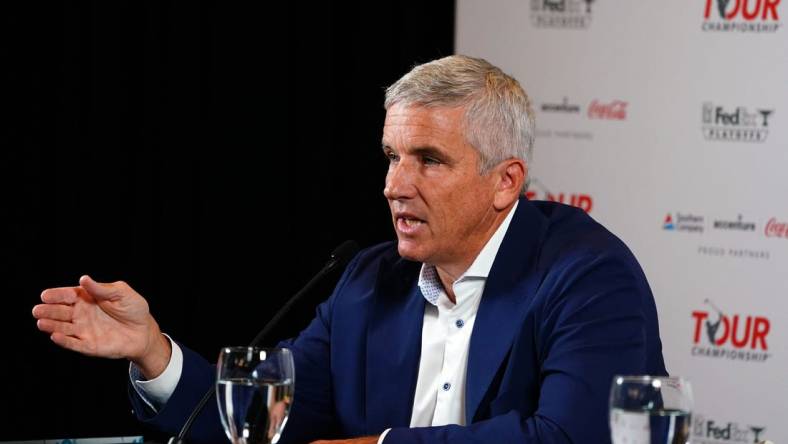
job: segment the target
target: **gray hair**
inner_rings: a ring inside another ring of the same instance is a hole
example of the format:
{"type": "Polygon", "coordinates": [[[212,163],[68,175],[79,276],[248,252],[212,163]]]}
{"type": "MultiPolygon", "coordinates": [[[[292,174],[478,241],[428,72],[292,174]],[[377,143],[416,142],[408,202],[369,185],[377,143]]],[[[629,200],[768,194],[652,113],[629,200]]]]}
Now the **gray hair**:
{"type": "MultiPolygon", "coordinates": [[[[465,138],[480,154],[480,174],[486,174],[496,165],[505,160],[515,158],[523,160],[529,168],[534,144],[535,121],[529,98],[516,79],[506,74],[502,70],[483,59],[459,55],[453,55],[416,66],[386,90],[384,106],[386,110],[396,104],[430,107],[448,107],[465,106],[465,138]]],[[[523,192],[528,188],[530,176],[523,185],[523,192]]]]}

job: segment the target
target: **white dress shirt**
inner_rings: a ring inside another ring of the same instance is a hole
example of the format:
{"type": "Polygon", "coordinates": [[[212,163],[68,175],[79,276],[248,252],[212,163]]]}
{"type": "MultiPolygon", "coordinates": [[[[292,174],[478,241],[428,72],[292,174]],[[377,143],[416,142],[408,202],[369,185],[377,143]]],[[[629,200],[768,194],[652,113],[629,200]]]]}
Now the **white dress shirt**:
{"type": "MultiPolygon", "coordinates": [[[[451,424],[465,425],[465,392],[467,361],[472,330],[487,278],[518,203],[516,202],[505,219],[485,245],[469,268],[452,284],[456,303],[450,301],[438,277],[435,267],[428,264],[422,264],[418,285],[427,302],[423,318],[421,353],[418,376],[411,417],[410,427],[437,426],[451,424]]],[[[182,351],[176,343],[170,339],[172,346],[172,356],[166,370],[156,378],[147,381],[141,380],[139,372],[134,365],[130,365],[130,377],[137,392],[144,401],[156,411],[165,404],[174,391],[181,376],[183,361],[182,351]]],[[[380,436],[378,443],[382,443],[389,429],[380,436]]]]}

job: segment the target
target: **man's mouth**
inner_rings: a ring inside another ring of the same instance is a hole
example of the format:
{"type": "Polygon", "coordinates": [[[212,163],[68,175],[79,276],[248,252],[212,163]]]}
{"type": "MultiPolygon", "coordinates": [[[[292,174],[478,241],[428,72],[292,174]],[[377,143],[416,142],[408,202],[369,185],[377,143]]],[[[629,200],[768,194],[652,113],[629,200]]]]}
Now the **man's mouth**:
{"type": "Polygon", "coordinates": [[[423,223],[423,221],[417,219],[407,218],[399,218],[405,224],[409,227],[413,227],[415,226],[423,223]]]}
{"type": "Polygon", "coordinates": [[[398,231],[407,234],[415,234],[425,223],[425,221],[414,217],[408,216],[398,216],[396,219],[396,227],[398,231]]]}

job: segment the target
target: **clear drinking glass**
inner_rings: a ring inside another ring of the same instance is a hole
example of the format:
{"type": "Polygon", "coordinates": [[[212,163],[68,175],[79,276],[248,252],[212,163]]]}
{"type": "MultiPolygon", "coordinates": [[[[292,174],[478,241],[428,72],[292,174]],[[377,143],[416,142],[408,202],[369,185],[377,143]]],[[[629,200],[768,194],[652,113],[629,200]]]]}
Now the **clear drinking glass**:
{"type": "Polygon", "coordinates": [[[235,444],[276,444],[286,423],[293,397],[295,372],[292,354],[289,349],[268,349],[252,347],[226,347],[221,350],[217,366],[217,381],[216,386],[218,405],[222,423],[230,441],[235,444]]]}
{"type": "Polygon", "coordinates": [[[691,414],[693,406],[693,398],[690,383],[681,377],[635,376],[615,376],[613,382],[610,395],[610,422],[611,436],[613,444],[684,444],[689,443],[691,427],[691,414]]]}

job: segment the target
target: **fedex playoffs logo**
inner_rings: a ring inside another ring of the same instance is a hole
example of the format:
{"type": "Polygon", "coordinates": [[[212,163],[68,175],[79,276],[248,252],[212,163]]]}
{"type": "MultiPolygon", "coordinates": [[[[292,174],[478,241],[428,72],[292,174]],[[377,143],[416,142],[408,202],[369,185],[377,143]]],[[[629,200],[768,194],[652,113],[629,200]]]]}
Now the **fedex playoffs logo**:
{"type": "Polygon", "coordinates": [[[705,0],[703,31],[734,32],[751,33],[774,32],[780,27],[779,7],[782,0],[705,0]]]}
{"type": "Polygon", "coordinates": [[[705,303],[713,310],[697,310],[692,312],[694,327],[692,355],[716,358],[727,358],[731,360],[737,360],[763,362],[771,356],[768,352],[768,345],[767,338],[771,330],[771,322],[767,317],[724,313],[715,306],[708,298],[705,303]]]}
{"type": "Polygon", "coordinates": [[[531,10],[531,20],[533,25],[540,28],[558,28],[581,29],[587,28],[591,21],[592,5],[596,0],[530,0],[531,10]]]}

